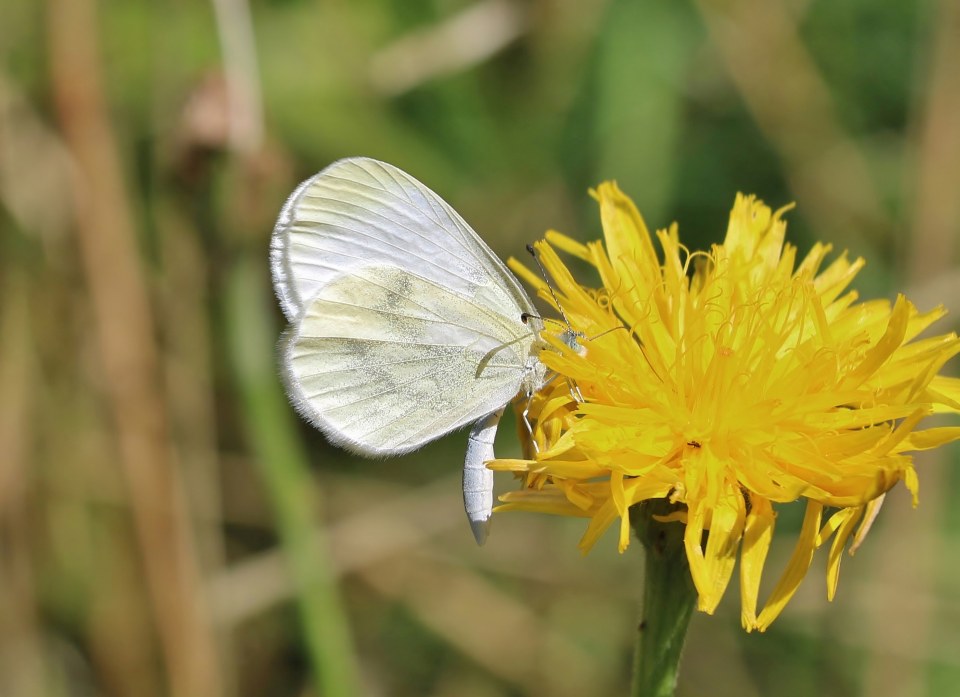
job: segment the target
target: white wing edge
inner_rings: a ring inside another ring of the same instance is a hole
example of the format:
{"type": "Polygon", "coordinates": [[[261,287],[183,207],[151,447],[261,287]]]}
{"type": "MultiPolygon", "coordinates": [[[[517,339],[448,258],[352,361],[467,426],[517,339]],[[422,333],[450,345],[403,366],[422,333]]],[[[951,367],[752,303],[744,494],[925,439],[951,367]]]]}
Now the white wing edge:
{"type": "Polygon", "coordinates": [[[290,271],[287,265],[287,245],[288,239],[287,232],[293,221],[294,211],[303,192],[319,177],[327,170],[325,169],[301,183],[285,201],[273,230],[270,243],[270,266],[273,279],[274,289],[282,309],[289,322],[293,322],[302,312],[304,307],[300,298],[296,297],[289,281],[290,271]]]}
{"type": "Polygon", "coordinates": [[[463,494],[465,511],[477,544],[482,546],[488,537],[493,501],[494,475],[485,465],[487,461],[495,459],[494,444],[496,432],[505,408],[501,408],[475,422],[469,434],[463,469],[463,494]]]}

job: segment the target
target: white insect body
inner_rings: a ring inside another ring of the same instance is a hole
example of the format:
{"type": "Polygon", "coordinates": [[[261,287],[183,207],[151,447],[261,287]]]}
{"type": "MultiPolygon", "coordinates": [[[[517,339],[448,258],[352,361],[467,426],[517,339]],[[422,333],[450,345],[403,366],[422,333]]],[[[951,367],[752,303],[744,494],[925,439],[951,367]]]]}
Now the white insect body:
{"type": "Polygon", "coordinates": [[[477,542],[485,541],[492,507],[493,476],[483,463],[493,457],[493,441],[502,409],[519,393],[532,394],[544,384],[546,368],[536,357],[543,345],[538,335],[544,326],[518,281],[462,218],[435,193],[409,175],[391,165],[364,157],[337,161],[298,187],[283,207],[271,240],[271,267],[275,289],[290,326],[282,343],[282,369],[290,399],[299,412],[336,444],[366,456],[390,456],[408,452],[468,424],[472,424],[464,466],[464,503],[477,542]]]}

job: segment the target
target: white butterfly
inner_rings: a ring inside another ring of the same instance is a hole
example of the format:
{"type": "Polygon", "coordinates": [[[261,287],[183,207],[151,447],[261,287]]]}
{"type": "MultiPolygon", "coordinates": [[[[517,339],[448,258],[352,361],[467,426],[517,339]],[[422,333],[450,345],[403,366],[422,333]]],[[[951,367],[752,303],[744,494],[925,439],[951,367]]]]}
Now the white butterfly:
{"type": "Polygon", "coordinates": [[[544,345],[537,335],[544,328],[530,300],[510,271],[459,215],[435,193],[409,175],[391,165],[362,157],[337,161],[295,189],[281,211],[271,240],[271,267],[277,296],[291,325],[282,344],[282,367],[290,398],[297,410],[336,444],[366,456],[386,456],[406,453],[472,422],[464,465],[463,489],[466,512],[478,544],[485,540],[492,508],[493,474],[483,463],[494,458],[493,443],[502,409],[519,393],[531,394],[544,385],[546,369],[536,356],[544,345]]]}

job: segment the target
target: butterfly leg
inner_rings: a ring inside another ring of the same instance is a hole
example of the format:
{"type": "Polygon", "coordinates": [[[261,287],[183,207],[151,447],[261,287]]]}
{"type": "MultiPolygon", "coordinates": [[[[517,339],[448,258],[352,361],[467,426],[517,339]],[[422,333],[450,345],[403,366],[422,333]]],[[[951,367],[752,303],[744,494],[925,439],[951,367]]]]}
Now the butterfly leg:
{"type": "MultiPolygon", "coordinates": [[[[525,407],[521,414],[523,422],[530,437],[530,442],[534,453],[540,453],[539,446],[534,436],[534,430],[529,415],[533,398],[533,394],[528,394],[525,407]]],[[[579,387],[573,380],[567,378],[570,394],[573,399],[578,403],[583,403],[584,399],[579,387]]],[[[558,377],[555,373],[546,380],[545,385],[549,385],[552,381],[558,377]]]]}
{"type": "Polygon", "coordinates": [[[579,387],[574,381],[568,379],[570,390],[570,394],[573,399],[578,403],[583,403],[584,399],[579,387]]]}
{"type": "Polygon", "coordinates": [[[489,520],[492,513],[494,480],[492,471],[485,466],[486,462],[495,459],[494,442],[497,428],[504,409],[502,408],[475,422],[468,437],[463,474],[463,494],[465,509],[472,531],[479,546],[485,542],[489,529],[489,520]]]}
{"type": "Polygon", "coordinates": [[[527,396],[527,401],[524,409],[522,412],[522,419],[526,427],[528,434],[530,437],[530,443],[535,453],[539,453],[539,447],[534,436],[533,426],[529,418],[529,414],[533,396],[532,394],[527,396]]]}

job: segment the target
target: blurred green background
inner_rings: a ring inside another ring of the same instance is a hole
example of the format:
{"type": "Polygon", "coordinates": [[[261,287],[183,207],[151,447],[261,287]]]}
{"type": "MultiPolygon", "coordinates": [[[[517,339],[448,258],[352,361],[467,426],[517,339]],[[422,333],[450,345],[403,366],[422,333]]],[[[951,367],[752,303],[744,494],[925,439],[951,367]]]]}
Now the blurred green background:
{"type": "MultiPolygon", "coordinates": [[[[402,460],[362,461],[331,447],[290,410],[275,377],[274,346],[284,324],[269,287],[267,246],[276,213],[295,184],[338,157],[363,154],[387,160],[417,176],[451,202],[504,258],[553,227],[585,241],[601,235],[588,187],[615,178],[656,228],[678,219],[682,238],[692,248],[721,240],[735,191],[753,192],[775,207],[796,200],[788,235],[803,251],[820,238],[869,261],[856,285],[866,298],[904,291],[922,308],[958,305],[957,245],[960,216],[960,3],[802,0],[236,0],[137,2],[118,0],[2,0],[0,18],[0,696],[230,697],[303,695],[568,696],[625,694],[641,587],[641,550],[617,555],[612,534],[585,558],[575,548],[584,523],[526,514],[499,515],[487,546],[476,549],[462,510],[458,477],[466,437],[459,433],[402,460]]],[[[797,597],[765,636],[742,632],[735,583],[715,617],[695,616],[681,672],[680,695],[946,695],[960,692],[960,508],[951,501],[960,487],[955,450],[920,461],[921,507],[912,511],[903,490],[894,490],[865,546],[845,564],[836,602],[826,603],[822,554],[797,597]]],[[[772,585],[789,555],[800,515],[782,510],[767,575],[772,585]]],[[[501,456],[518,450],[507,424],[497,443],[501,456]]]]}

